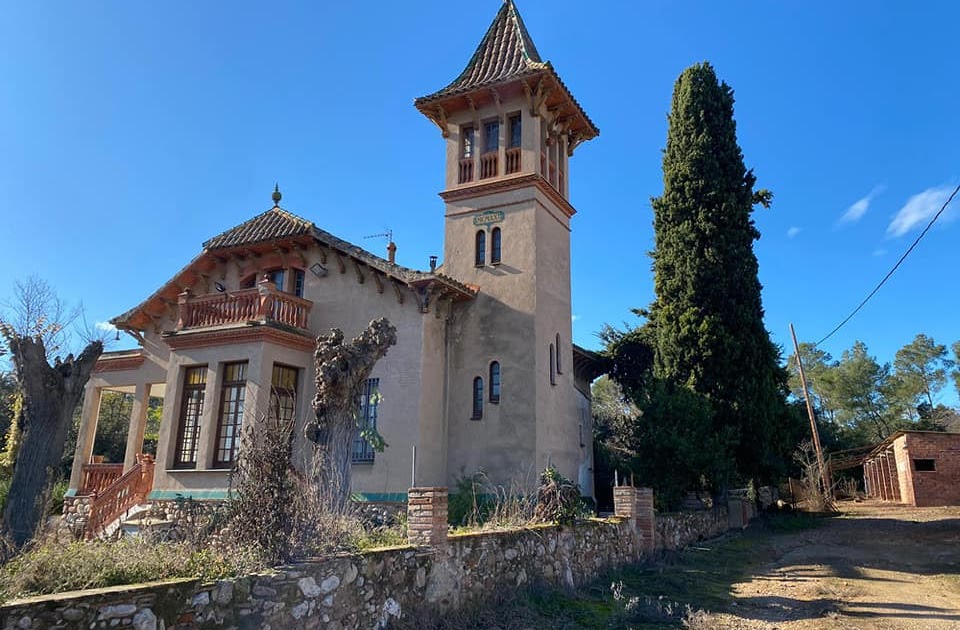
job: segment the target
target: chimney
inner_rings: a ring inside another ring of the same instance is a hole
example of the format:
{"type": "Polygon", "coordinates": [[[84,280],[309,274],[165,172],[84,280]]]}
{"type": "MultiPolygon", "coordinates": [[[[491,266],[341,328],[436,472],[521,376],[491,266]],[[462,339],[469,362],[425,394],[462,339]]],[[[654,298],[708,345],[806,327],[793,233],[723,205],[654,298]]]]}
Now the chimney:
{"type": "Polygon", "coordinates": [[[437,264],[437,258],[439,258],[435,255],[431,255],[429,258],[429,262],[430,270],[431,272],[435,272],[437,264]]]}
{"type": "Polygon", "coordinates": [[[397,247],[393,241],[390,241],[387,246],[388,260],[391,264],[395,264],[396,251],[397,247]]]}

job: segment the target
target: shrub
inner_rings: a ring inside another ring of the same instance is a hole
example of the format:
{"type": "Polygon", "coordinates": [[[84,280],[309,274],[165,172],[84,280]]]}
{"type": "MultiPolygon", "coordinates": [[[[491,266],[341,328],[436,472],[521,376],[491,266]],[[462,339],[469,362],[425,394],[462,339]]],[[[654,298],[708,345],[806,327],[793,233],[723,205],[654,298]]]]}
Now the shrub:
{"type": "Polygon", "coordinates": [[[540,474],[540,485],[537,492],[537,502],[535,512],[536,519],[545,522],[551,522],[561,524],[569,524],[573,522],[584,513],[584,506],[578,486],[570,480],[562,476],[556,468],[549,466],[540,474]]]}
{"type": "Polygon", "coordinates": [[[114,541],[93,541],[62,543],[51,537],[35,543],[0,570],[0,599],[144,582],[181,577],[195,577],[208,580],[222,578],[255,570],[260,567],[253,554],[237,549],[230,553],[208,549],[198,549],[188,542],[160,543],[145,537],[129,537],[114,541]]]}

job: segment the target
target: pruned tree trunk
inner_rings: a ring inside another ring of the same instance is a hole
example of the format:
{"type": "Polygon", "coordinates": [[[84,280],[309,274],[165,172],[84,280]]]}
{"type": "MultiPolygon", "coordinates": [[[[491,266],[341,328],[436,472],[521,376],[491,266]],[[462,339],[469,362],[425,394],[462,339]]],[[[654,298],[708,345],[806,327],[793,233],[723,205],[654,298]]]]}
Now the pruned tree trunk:
{"type": "Polygon", "coordinates": [[[329,335],[318,337],[315,355],[316,379],[316,395],[313,404],[317,420],[306,427],[306,437],[315,443],[313,474],[316,486],[330,502],[333,510],[340,511],[346,506],[350,495],[351,456],[353,440],[357,430],[358,401],[372,368],[396,342],[396,329],[387,319],[381,318],[371,322],[368,327],[348,344],[344,344],[343,333],[338,329],[332,329],[329,335]]]}
{"type": "Polygon", "coordinates": [[[22,409],[18,419],[21,441],[3,516],[3,530],[18,549],[30,540],[44,516],[46,500],[60,462],[75,407],[83,396],[84,388],[96,362],[104,349],[100,340],[89,343],[77,358],[70,354],[64,362],[58,358],[52,367],[48,362],[43,340],[40,336],[24,337],[5,327],[2,332],[10,348],[17,381],[22,393],[22,409]]]}

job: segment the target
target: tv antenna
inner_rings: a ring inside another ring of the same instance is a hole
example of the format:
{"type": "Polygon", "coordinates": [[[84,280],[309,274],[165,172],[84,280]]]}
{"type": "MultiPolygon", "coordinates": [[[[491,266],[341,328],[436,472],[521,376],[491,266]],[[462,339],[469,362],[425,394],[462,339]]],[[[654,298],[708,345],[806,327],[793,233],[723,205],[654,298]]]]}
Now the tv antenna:
{"type": "Polygon", "coordinates": [[[393,231],[388,228],[385,232],[381,233],[374,234],[363,237],[364,239],[379,238],[387,238],[388,242],[393,242],[393,231]]]}

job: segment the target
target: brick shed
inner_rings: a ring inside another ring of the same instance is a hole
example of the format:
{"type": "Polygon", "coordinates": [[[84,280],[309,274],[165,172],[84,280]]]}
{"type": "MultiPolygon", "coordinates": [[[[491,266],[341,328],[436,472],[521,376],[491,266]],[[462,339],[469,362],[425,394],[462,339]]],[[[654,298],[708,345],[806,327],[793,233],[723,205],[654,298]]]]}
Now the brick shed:
{"type": "Polygon", "coordinates": [[[894,434],[878,445],[864,459],[864,478],[868,496],[918,507],[952,505],[960,505],[960,434],[923,431],[902,431],[894,434]]]}

